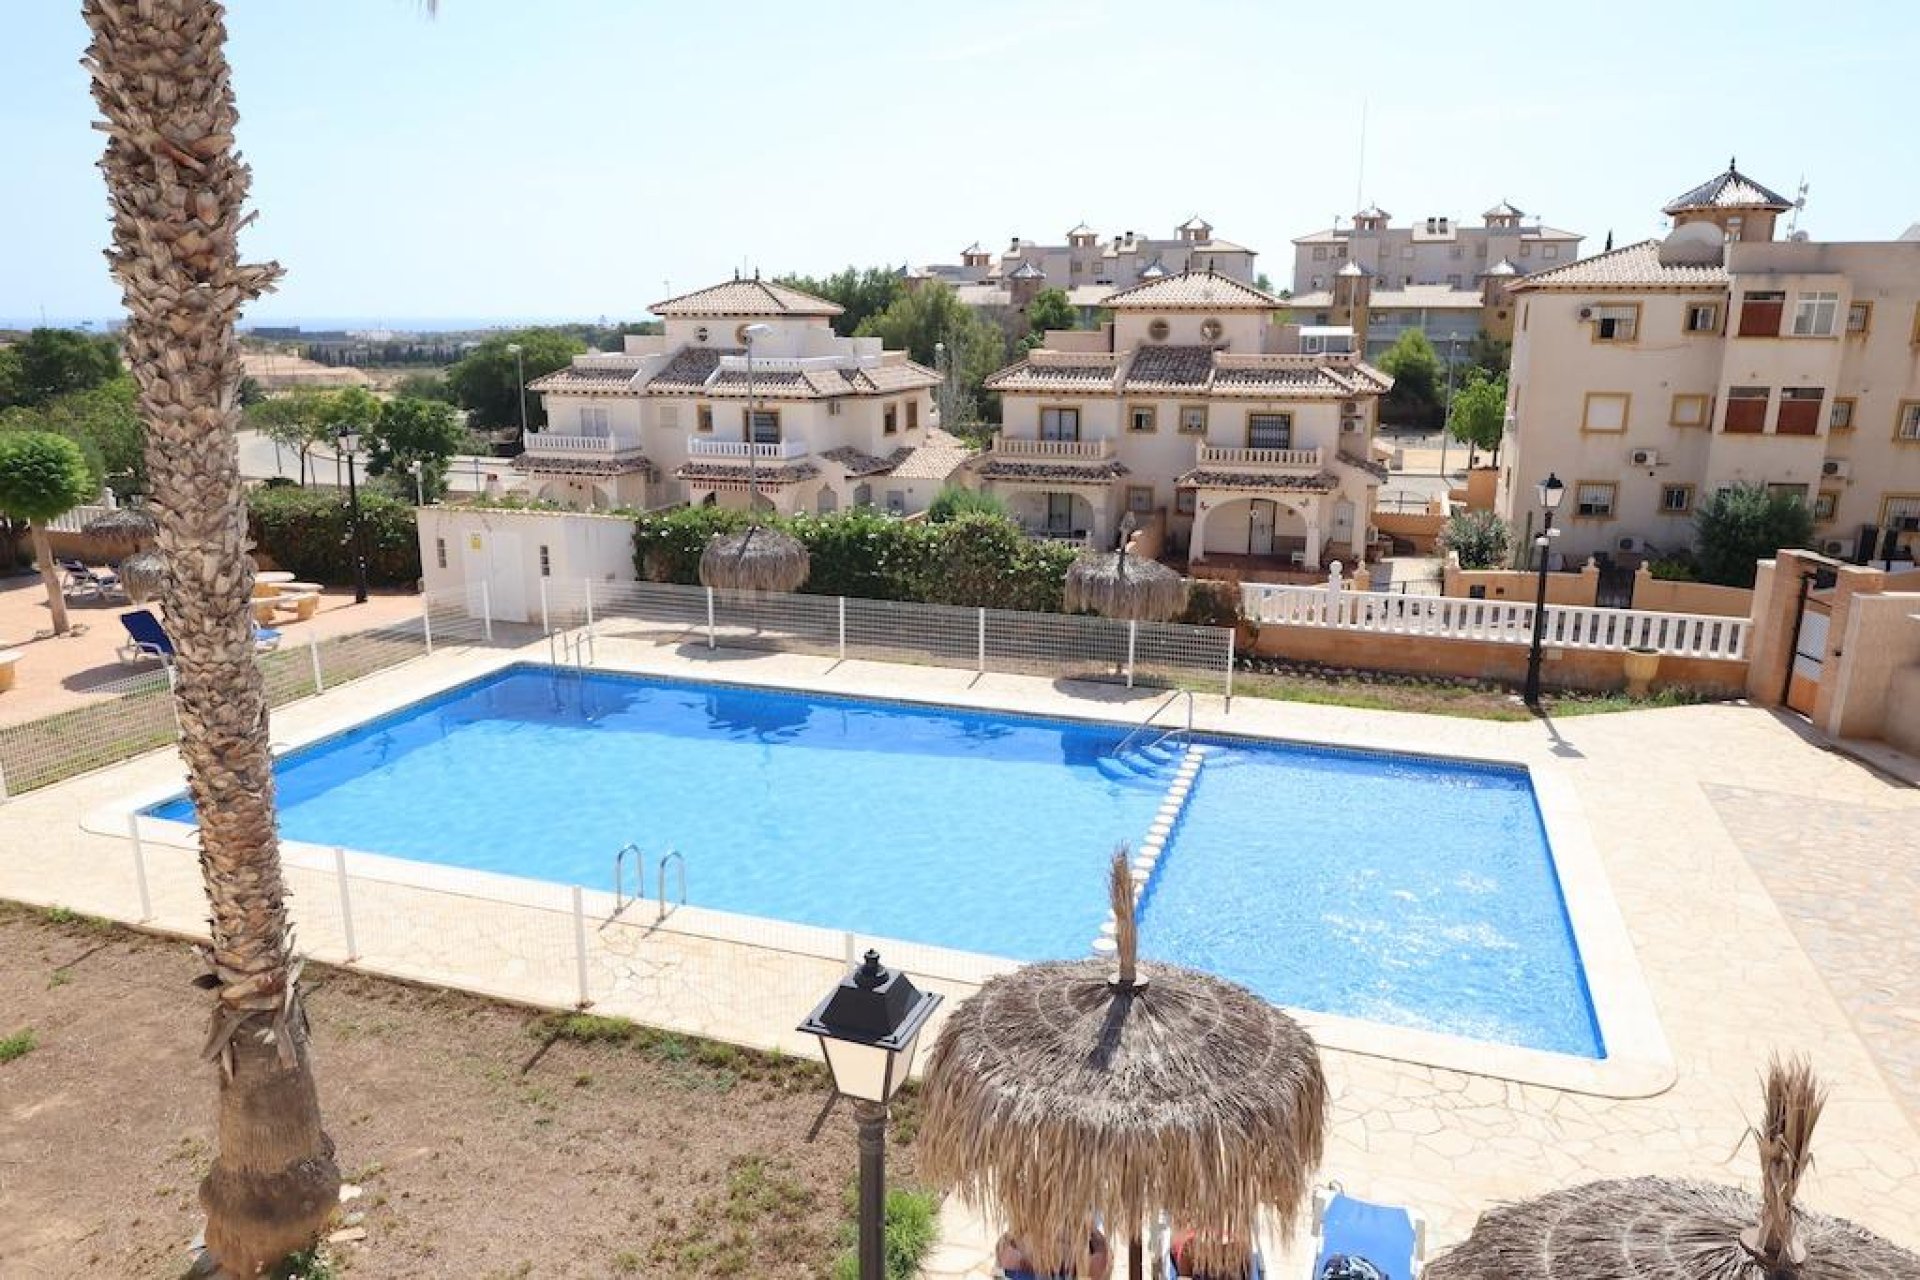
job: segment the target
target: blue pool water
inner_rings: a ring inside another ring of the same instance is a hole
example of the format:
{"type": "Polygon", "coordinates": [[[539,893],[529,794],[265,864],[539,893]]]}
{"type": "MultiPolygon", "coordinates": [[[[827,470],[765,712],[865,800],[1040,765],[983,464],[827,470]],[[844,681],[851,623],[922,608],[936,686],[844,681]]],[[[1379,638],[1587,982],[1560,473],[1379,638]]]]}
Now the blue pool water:
{"type": "MultiPolygon", "coordinates": [[[[578,676],[525,665],[459,688],[283,757],[276,765],[282,834],[291,839],[569,883],[609,887],[614,852],[632,840],[652,856],[671,846],[686,857],[689,901],[701,906],[1025,959],[1082,956],[1104,917],[1104,861],[1117,842],[1140,843],[1173,777],[1169,752],[1113,754],[1126,728],[603,674],[578,676]]],[[[1523,770],[1228,739],[1205,739],[1209,757],[1142,906],[1144,954],[1216,972],[1291,1006],[1591,1057],[1604,1055],[1531,787],[1523,770]]],[[[150,809],[157,817],[193,821],[184,797],[150,809]]]]}

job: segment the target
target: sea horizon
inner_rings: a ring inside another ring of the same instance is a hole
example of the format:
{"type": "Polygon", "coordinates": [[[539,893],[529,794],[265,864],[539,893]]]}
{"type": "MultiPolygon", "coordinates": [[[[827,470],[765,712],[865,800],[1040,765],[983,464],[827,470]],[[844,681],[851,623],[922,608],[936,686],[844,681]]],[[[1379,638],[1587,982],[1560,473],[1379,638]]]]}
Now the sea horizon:
{"type": "MultiPolygon", "coordinates": [[[[414,334],[476,331],[565,324],[606,324],[638,322],[606,316],[505,316],[483,317],[461,316],[411,316],[387,317],[355,315],[343,316],[243,317],[238,326],[242,333],[255,328],[299,328],[306,332],[361,331],[383,331],[414,334]]],[[[125,324],[124,314],[107,315],[0,316],[0,329],[22,331],[42,327],[110,332],[125,324]]]]}

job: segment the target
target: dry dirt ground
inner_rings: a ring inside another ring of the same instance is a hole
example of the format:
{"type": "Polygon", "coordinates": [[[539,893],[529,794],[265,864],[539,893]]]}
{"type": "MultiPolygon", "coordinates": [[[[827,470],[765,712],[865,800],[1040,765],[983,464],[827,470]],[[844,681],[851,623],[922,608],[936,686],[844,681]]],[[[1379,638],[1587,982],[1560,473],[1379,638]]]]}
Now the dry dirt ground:
{"type": "MultiPolygon", "coordinates": [[[[364,1213],[365,1240],[328,1247],[335,1274],[375,1277],[826,1277],[839,1250],[856,1156],[851,1115],[836,1110],[808,1140],[828,1089],[817,1065],[645,1032],[626,1039],[552,1038],[543,1014],[480,999],[310,967],[307,982],[321,1100],[343,1173],[364,1192],[342,1209],[364,1213]]],[[[0,903],[0,1044],[30,1027],[34,1048],[0,1065],[0,1277],[180,1277],[199,1222],[195,1189],[211,1157],[213,1075],[196,1057],[208,1001],[189,981],[200,970],[184,943],[0,903]]],[[[911,1146],[894,1146],[889,1175],[911,1174],[911,1146]]],[[[913,1130],[911,1103],[896,1112],[896,1143],[913,1130]]]]}

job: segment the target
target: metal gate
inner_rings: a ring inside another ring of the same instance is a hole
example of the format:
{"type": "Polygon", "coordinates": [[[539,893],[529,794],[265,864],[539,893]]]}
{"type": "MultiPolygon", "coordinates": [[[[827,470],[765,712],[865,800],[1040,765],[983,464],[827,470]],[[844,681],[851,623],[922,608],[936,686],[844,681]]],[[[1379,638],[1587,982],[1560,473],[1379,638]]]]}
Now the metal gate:
{"type": "Polygon", "coordinates": [[[1808,715],[1812,714],[1827,651],[1830,626],[1830,607],[1828,603],[1807,598],[1800,616],[1795,638],[1785,701],[1790,709],[1808,715]]]}
{"type": "Polygon", "coordinates": [[[1596,588],[1595,605],[1605,608],[1630,609],[1632,605],[1636,575],[1634,570],[1615,563],[1610,563],[1602,566],[1596,588]]]}

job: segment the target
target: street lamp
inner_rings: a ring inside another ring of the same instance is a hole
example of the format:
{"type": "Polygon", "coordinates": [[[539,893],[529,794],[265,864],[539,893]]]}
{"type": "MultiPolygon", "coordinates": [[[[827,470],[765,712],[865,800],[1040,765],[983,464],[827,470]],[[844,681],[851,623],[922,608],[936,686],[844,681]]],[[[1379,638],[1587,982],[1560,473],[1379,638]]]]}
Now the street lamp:
{"type": "Polygon", "coordinates": [[[526,396],[526,381],[524,376],[523,349],[521,343],[510,343],[505,349],[515,357],[516,367],[516,383],[518,391],[519,423],[523,449],[528,434],[526,396]]]}
{"type": "Polygon", "coordinates": [[[410,463],[408,468],[416,482],[416,491],[417,505],[424,507],[425,503],[424,490],[424,460],[417,459],[410,463]]]}
{"type": "Polygon", "coordinates": [[[877,951],[868,950],[863,963],[851,970],[797,1030],[818,1037],[838,1094],[854,1099],[859,1129],[860,1174],[858,1259],[860,1280],[884,1280],[884,1140],[888,1102],[907,1077],[920,1033],[943,997],[919,991],[904,973],[882,967],[877,951]]]}
{"type": "Polygon", "coordinates": [[[360,441],[358,431],[350,425],[341,428],[336,438],[338,453],[346,459],[349,496],[350,534],[355,565],[355,602],[363,604],[368,600],[368,579],[361,514],[357,491],[355,457],[360,441]]]}
{"type": "Polygon", "coordinates": [[[1537,488],[1537,496],[1544,518],[1541,533],[1533,540],[1539,554],[1536,604],[1523,700],[1528,707],[1538,711],[1540,697],[1540,674],[1545,626],[1545,613],[1547,590],[1548,557],[1554,514],[1564,497],[1565,486],[1552,472],[1537,488]]]}

